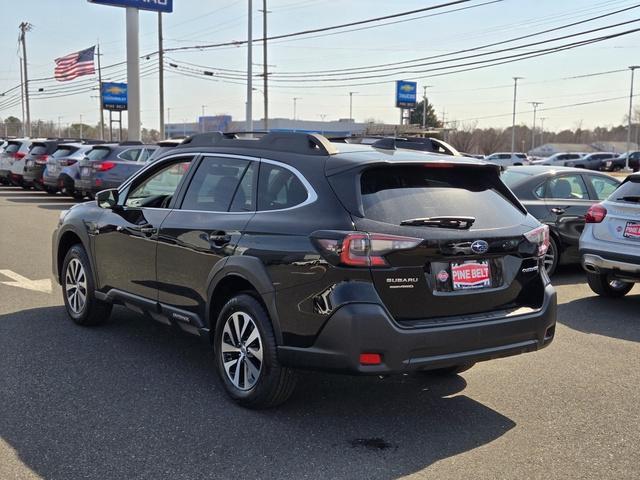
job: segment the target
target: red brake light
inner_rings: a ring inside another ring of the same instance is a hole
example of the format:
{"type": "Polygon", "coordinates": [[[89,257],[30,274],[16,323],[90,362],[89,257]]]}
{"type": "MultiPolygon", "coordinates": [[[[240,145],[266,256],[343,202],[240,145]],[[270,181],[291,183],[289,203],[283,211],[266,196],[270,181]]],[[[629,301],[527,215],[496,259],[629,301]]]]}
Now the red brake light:
{"type": "Polygon", "coordinates": [[[14,159],[21,159],[25,157],[26,155],[26,153],[24,152],[17,152],[13,154],[14,159]]]}
{"type": "Polygon", "coordinates": [[[362,365],[378,365],[382,363],[382,357],[380,354],[376,353],[361,353],[359,357],[360,363],[362,365]]]}
{"type": "Polygon", "coordinates": [[[600,204],[595,204],[590,207],[585,216],[585,223],[601,223],[607,215],[607,211],[605,207],[600,204]]]}
{"type": "Polygon", "coordinates": [[[434,162],[430,163],[425,163],[423,166],[427,168],[454,168],[455,166],[454,164],[443,162],[434,162]]]}
{"type": "Polygon", "coordinates": [[[538,256],[544,256],[547,252],[550,244],[549,227],[546,225],[541,225],[541,226],[524,234],[525,238],[530,242],[538,245],[538,256]]]}
{"type": "Polygon", "coordinates": [[[35,162],[38,164],[46,164],[47,161],[49,157],[48,155],[38,155],[40,156],[36,157],[35,162]]]}
{"type": "Polygon", "coordinates": [[[389,266],[384,256],[394,251],[410,249],[419,245],[424,240],[417,238],[359,232],[350,232],[339,239],[326,239],[320,238],[315,240],[319,248],[329,259],[333,259],[333,263],[349,266],[360,267],[380,267],[389,266]]]}
{"type": "Polygon", "coordinates": [[[107,171],[114,168],[116,164],[114,162],[108,161],[103,161],[105,162],[96,163],[98,164],[94,165],[94,169],[98,171],[107,171]]]}

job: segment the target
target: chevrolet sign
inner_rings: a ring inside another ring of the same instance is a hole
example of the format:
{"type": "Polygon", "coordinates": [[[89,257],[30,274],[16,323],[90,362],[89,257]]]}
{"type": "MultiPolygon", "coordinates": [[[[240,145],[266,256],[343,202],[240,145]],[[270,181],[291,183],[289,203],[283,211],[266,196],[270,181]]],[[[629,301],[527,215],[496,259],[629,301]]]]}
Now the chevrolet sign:
{"type": "Polygon", "coordinates": [[[148,10],[167,13],[171,13],[173,10],[173,0],[87,0],[91,3],[115,6],[134,8],[142,10],[148,10]]]}
{"type": "Polygon", "coordinates": [[[408,81],[396,81],[396,107],[401,108],[408,109],[415,108],[416,104],[417,94],[417,83],[408,81]]]}

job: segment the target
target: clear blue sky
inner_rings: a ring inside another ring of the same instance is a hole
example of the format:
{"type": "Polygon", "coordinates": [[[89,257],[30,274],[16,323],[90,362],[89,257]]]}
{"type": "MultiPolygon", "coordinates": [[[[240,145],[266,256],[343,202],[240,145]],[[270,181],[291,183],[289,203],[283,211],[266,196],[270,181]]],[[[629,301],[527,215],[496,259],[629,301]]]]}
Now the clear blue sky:
{"type": "MultiPolygon", "coordinates": [[[[554,129],[616,124],[623,120],[629,102],[624,99],[562,109],[554,107],[629,95],[629,72],[567,80],[572,76],[621,69],[640,62],[640,33],[551,55],[475,71],[418,80],[419,86],[429,84],[429,97],[440,115],[444,108],[447,119],[468,120],[477,118],[480,126],[505,126],[511,124],[512,76],[525,77],[519,90],[518,123],[531,124],[530,101],[544,102],[545,127],[554,129]]],[[[371,29],[318,38],[272,43],[269,49],[271,72],[321,70],[394,62],[470,48],[566,24],[639,3],[626,0],[507,0],[478,8],[371,29]]],[[[50,77],[53,73],[53,59],[100,42],[104,66],[125,60],[124,9],[91,4],[84,0],[25,0],[3,10],[3,28],[0,32],[0,93],[20,83],[17,50],[18,24],[26,20],[35,26],[28,36],[30,78],[50,77]]],[[[354,117],[358,122],[370,118],[396,123],[399,115],[393,104],[393,83],[356,87],[310,88],[304,85],[274,84],[271,91],[270,117],[292,117],[293,97],[298,97],[298,118],[314,120],[348,117],[349,91],[354,91],[354,117]]],[[[270,34],[274,35],[369,18],[441,3],[445,0],[348,0],[268,0],[270,34]]],[[[174,0],[174,13],[165,16],[165,48],[203,43],[246,39],[247,0],[174,0]]],[[[166,81],[166,106],[171,108],[171,122],[194,121],[204,106],[207,114],[231,114],[236,120],[244,119],[245,86],[188,78],[169,72],[166,81]]],[[[97,100],[93,92],[60,98],[32,101],[32,119],[77,122],[82,113],[84,122],[97,123],[97,100]]],[[[240,70],[246,69],[246,47],[234,47],[199,52],[168,54],[177,61],[240,70]]],[[[142,80],[142,126],[158,128],[157,74],[152,72],[142,80]]],[[[156,14],[141,11],[141,53],[156,51],[156,14]]],[[[640,18],[640,8],[618,15],[530,40],[535,40],[640,18]]],[[[262,34],[261,0],[254,0],[254,37],[262,34]]],[[[254,118],[262,118],[262,93],[254,92],[254,118]]],[[[0,111],[0,118],[20,114],[20,105],[0,111]]],[[[261,45],[254,47],[254,63],[261,63],[261,45]]],[[[49,82],[44,89],[74,85],[49,82]]],[[[640,22],[616,29],[618,31],[640,27],[640,22]]],[[[142,60],[142,68],[151,61],[142,60]]]]}

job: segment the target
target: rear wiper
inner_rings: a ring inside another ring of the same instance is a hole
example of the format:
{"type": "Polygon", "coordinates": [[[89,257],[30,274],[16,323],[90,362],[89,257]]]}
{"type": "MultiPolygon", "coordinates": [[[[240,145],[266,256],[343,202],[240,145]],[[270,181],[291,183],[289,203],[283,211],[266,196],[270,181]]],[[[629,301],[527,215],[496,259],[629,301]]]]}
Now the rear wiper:
{"type": "Polygon", "coordinates": [[[615,199],[619,201],[636,202],[640,202],[640,195],[633,195],[629,196],[625,196],[615,199]]]}
{"type": "Polygon", "coordinates": [[[462,217],[464,216],[457,217],[439,216],[437,217],[431,217],[417,218],[404,220],[400,222],[400,226],[429,226],[441,228],[460,229],[468,229],[475,223],[475,217],[462,217]]]}

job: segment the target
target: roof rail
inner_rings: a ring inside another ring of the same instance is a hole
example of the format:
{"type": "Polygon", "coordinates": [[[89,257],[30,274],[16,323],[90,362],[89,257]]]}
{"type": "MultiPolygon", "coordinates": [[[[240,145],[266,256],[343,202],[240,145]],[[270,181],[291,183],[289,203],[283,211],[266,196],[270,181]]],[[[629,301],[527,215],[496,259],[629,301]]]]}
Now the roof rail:
{"type": "Polygon", "coordinates": [[[124,146],[139,145],[144,145],[144,143],[140,141],[130,140],[128,141],[124,141],[118,142],[118,145],[124,146]]]}
{"type": "Polygon", "coordinates": [[[270,150],[311,155],[330,155],[338,153],[337,149],[326,137],[316,134],[296,132],[211,132],[192,136],[183,141],[180,147],[208,147],[212,146],[270,150]],[[249,134],[260,135],[260,138],[238,138],[238,135],[247,135],[249,134]]]}
{"type": "Polygon", "coordinates": [[[80,141],[80,142],[86,145],[98,145],[102,144],[107,143],[105,140],[89,139],[84,139],[80,141]]]}

